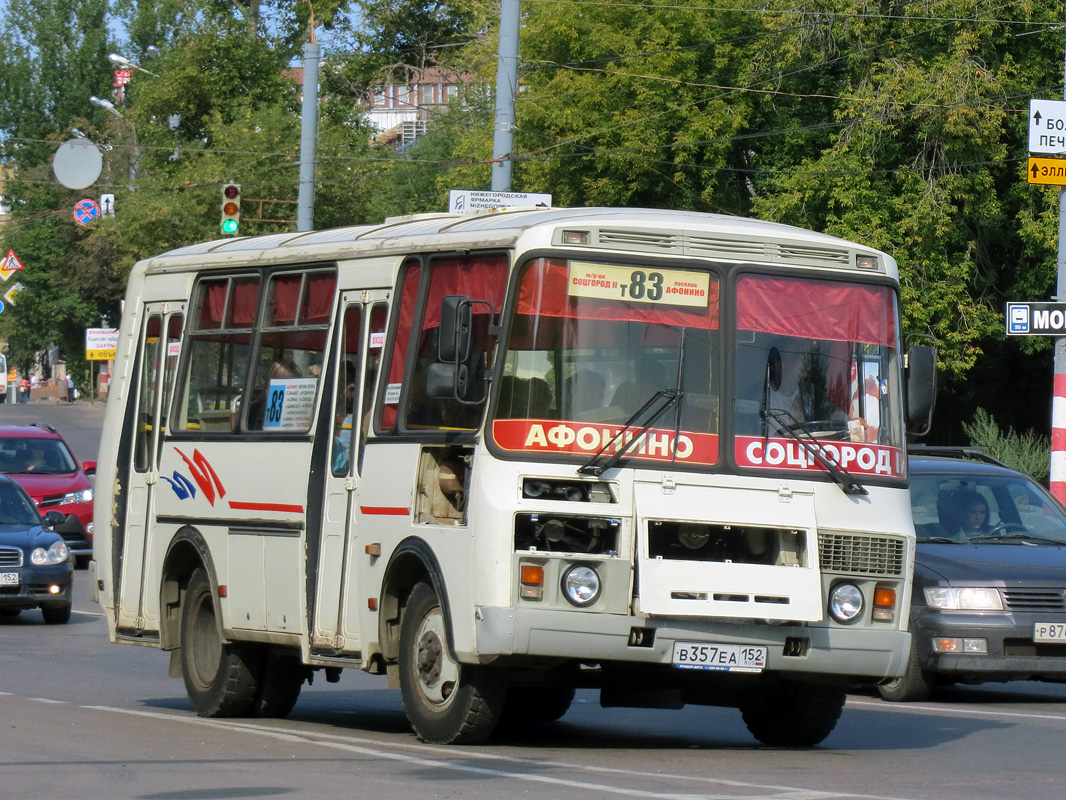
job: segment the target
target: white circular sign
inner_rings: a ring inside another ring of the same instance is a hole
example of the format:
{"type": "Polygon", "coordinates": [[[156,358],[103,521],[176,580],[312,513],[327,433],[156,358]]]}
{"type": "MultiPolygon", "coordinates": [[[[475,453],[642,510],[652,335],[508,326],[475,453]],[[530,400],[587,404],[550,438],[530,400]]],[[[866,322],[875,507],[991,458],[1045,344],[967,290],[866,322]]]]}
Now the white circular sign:
{"type": "Polygon", "coordinates": [[[96,181],[102,171],[102,155],[98,147],[90,141],[82,139],[76,139],[65,142],[58,148],[53,159],[53,170],[59,182],[67,188],[80,189],[88,187],[96,181]]]}

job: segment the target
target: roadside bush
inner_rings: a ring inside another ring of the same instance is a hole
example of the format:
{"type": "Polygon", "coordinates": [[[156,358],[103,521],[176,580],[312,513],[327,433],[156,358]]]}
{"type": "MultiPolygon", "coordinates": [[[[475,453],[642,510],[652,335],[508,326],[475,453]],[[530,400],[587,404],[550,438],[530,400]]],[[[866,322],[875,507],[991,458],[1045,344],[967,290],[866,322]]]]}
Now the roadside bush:
{"type": "Polygon", "coordinates": [[[1026,473],[1040,481],[1047,481],[1050,471],[1050,437],[1041,436],[1030,430],[1023,434],[1019,434],[1010,427],[1005,433],[996,423],[992,416],[982,408],[977,408],[972,423],[962,423],[963,430],[969,438],[972,446],[984,448],[988,454],[1012,468],[1026,473]]]}

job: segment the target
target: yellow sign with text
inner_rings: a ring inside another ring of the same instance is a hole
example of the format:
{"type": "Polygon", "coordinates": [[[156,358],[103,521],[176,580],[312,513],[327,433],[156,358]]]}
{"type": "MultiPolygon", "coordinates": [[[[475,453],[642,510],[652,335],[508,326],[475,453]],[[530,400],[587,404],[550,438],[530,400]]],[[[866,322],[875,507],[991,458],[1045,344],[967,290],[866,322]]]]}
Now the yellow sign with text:
{"type": "Polygon", "coordinates": [[[1028,158],[1028,169],[1027,176],[1029,184],[1066,186],[1066,159],[1056,158],[1032,158],[1028,158]]]}

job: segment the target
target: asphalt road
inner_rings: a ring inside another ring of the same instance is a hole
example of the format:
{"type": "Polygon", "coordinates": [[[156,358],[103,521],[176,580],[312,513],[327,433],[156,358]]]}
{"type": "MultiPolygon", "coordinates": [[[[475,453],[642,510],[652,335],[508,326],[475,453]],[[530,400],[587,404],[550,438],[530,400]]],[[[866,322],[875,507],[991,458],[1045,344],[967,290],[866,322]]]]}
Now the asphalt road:
{"type": "MultiPolygon", "coordinates": [[[[75,614],[67,626],[46,626],[37,611],[0,621],[0,798],[137,798],[159,800],[254,798],[463,798],[467,800],[631,798],[705,798],[714,800],[851,798],[972,800],[976,798],[1062,799],[1064,793],[1060,755],[1066,736],[1066,686],[1025,683],[947,689],[924,704],[890,705],[869,694],[852,695],[837,728],[820,747],[805,750],[761,747],[752,740],[736,710],[692,707],[679,711],[601,709],[594,693],[584,691],[560,723],[504,729],[494,742],[478,747],[438,747],[419,744],[405,721],[398,691],[387,690],[384,679],[346,670],[337,685],[319,679],[305,691],[289,719],[268,721],[208,720],[194,716],[180,680],[167,678],[167,655],[152,649],[110,644],[99,607],[90,602],[86,571],[76,573],[75,614]]],[[[81,457],[93,456],[103,411],[90,405],[31,407],[0,407],[0,424],[41,420],[55,423],[81,457]]]]}

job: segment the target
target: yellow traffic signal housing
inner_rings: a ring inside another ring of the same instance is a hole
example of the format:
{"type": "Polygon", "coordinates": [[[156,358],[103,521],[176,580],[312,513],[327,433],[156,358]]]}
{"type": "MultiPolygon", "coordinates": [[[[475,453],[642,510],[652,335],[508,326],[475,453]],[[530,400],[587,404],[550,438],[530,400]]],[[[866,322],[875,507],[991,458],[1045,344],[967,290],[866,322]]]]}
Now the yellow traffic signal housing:
{"type": "Polygon", "coordinates": [[[231,182],[222,188],[221,219],[221,231],[226,234],[238,234],[240,221],[240,186],[231,182]]]}

